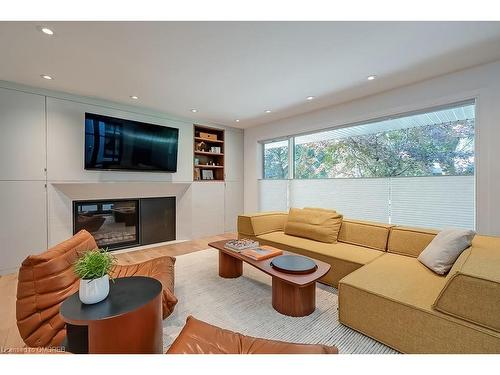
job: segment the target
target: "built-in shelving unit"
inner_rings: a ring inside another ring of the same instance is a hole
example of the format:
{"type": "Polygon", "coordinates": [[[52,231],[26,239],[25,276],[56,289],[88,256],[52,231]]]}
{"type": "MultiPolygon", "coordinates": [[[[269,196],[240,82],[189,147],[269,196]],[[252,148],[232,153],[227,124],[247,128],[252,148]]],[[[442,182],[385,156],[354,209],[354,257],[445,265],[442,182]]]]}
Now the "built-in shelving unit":
{"type": "Polygon", "coordinates": [[[194,139],[193,178],[194,181],[223,181],[225,177],[224,168],[224,130],[200,125],[194,125],[194,139]]]}

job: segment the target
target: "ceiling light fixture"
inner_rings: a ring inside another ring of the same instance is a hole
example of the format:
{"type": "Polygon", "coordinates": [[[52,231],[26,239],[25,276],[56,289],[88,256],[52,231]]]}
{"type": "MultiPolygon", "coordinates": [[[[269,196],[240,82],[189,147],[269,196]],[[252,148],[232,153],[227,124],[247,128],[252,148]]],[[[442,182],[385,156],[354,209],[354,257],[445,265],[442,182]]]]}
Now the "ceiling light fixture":
{"type": "Polygon", "coordinates": [[[309,101],[310,101],[316,98],[313,96],[309,96],[305,99],[309,101]]]}
{"type": "Polygon", "coordinates": [[[193,108],[194,109],[189,110],[193,113],[199,112],[198,111],[198,110],[193,108]]]}
{"type": "Polygon", "coordinates": [[[371,75],[367,77],[367,80],[371,81],[376,79],[377,76],[375,75],[371,75]]]}
{"type": "Polygon", "coordinates": [[[270,113],[273,111],[269,110],[265,110],[265,113],[270,113]]]}
{"type": "Polygon", "coordinates": [[[52,80],[54,78],[49,75],[43,74],[40,76],[44,79],[48,80],[52,80]]]}
{"type": "Polygon", "coordinates": [[[46,27],[42,27],[41,31],[45,34],[53,36],[51,35],[54,35],[54,33],[50,28],[46,27]]]}
{"type": "Polygon", "coordinates": [[[130,96],[130,98],[134,100],[138,100],[140,98],[138,96],[134,95],[130,96]]]}
{"type": "Polygon", "coordinates": [[[240,120],[238,119],[235,120],[236,122],[240,122],[240,120]]]}

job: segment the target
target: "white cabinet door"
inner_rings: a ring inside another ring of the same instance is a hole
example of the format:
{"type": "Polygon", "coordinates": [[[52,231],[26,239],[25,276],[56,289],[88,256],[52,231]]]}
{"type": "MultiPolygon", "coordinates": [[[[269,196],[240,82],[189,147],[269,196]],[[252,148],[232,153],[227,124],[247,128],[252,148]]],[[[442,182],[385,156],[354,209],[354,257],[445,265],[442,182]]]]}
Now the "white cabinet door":
{"type": "Polygon", "coordinates": [[[21,263],[28,255],[39,253],[46,250],[47,246],[46,198],[45,182],[41,181],[2,181],[0,184],[0,194],[2,210],[0,217],[0,274],[8,273],[19,267],[21,263]]]}
{"type": "Polygon", "coordinates": [[[45,100],[43,96],[0,88],[0,180],[45,180],[46,157],[45,146],[45,100]]]}
{"type": "Polygon", "coordinates": [[[195,239],[203,237],[217,235],[224,232],[224,182],[198,182],[191,185],[192,209],[192,238],[195,239]]]}

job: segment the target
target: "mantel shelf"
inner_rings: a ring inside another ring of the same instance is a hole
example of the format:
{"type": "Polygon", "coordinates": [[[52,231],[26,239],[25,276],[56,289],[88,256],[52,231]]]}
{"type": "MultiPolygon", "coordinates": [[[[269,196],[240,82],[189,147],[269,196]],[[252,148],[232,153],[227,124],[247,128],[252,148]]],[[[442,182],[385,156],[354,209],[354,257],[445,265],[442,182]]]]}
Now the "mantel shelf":
{"type": "Polygon", "coordinates": [[[74,200],[97,199],[109,199],[114,198],[121,199],[170,196],[182,196],[187,190],[191,186],[192,182],[168,182],[160,181],[156,182],[136,181],[104,182],[100,181],[78,182],[63,181],[59,182],[50,182],[53,187],[68,197],[74,200]]]}

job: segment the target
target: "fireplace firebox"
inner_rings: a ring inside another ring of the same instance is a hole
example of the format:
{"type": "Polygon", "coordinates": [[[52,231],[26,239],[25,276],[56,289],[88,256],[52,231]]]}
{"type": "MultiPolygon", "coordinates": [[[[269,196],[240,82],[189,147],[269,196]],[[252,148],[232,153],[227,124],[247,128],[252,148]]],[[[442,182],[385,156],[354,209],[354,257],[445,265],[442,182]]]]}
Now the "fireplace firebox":
{"type": "Polygon", "coordinates": [[[99,248],[107,248],[111,250],[175,240],[176,227],[175,222],[175,197],[157,197],[153,198],[73,201],[73,232],[76,233],[84,228],[93,235],[99,248]]]}

